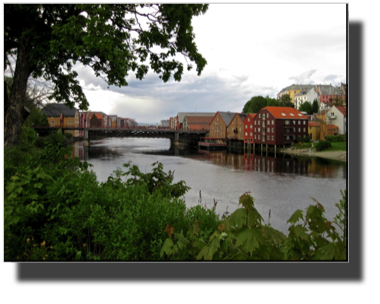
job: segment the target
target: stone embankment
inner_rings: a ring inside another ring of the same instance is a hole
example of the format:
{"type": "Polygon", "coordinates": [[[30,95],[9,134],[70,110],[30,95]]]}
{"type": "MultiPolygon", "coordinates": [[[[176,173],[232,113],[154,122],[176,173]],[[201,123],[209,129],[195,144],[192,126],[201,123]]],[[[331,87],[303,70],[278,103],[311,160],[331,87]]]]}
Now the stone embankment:
{"type": "Polygon", "coordinates": [[[296,149],[293,147],[289,147],[291,148],[281,149],[280,153],[281,152],[294,155],[300,155],[305,156],[318,157],[342,161],[346,162],[346,151],[318,151],[317,152],[315,148],[305,149],[296,149]]]}

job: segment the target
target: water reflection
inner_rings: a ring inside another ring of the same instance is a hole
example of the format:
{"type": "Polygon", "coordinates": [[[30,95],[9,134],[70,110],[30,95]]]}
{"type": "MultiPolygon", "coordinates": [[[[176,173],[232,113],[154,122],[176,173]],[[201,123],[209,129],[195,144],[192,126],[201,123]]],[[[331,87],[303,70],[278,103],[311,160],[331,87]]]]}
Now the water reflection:
{"type": "Polygon", "coordinates": [[[74,145],[74,155],[83,160],[87,161],[91,159],[95,159],[108,160],[124,156],[127,151],[137,154],[185,157],[205,162],[211,163],[218,166],[227,167],[235,170],[252,171],[256,171],[280,174],[292,174],[325,178],[341,178],[346,179],[346,163],[337,161],[328,160],[316,157],[298,156],[284,154],[280,153],[274,154],[236,153],[224,151],[190,150],[172,149],[153,149],[153,147],[139,146],[122,146],[118,147],[105,145],[104,141],[97,141],[94,145],[87,147],[80,144],[74,145]]]}

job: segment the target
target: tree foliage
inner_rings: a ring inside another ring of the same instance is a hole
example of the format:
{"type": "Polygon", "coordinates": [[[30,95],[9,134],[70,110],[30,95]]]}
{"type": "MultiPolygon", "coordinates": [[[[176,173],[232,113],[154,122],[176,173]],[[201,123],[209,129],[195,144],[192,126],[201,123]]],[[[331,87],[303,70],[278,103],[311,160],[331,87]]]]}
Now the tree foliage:
{"type": "Polygon", "coordinates": [[[257,113],[263,108],[268,106],[272,106],[279,107],[277,106],[286,107],[293,107],[293,104],[289,100],[284,97],[282,97],[284,98],[279,100],[268,97],[270,96],[265,97],[261,96],[255,96],[245,103],[245,104],[242,111],[244,113],[257,113]]]}
{"type": "Polygon", "coordinates": [[[108,85],[124,86],[128,85],[126,78],[132,71],[136,78],[142,80],[151,68],[166,83],[171,77],[180,82],[185,66],[175,55],[182,54],[187,62],[187,70],[192,69],[191,61],[196,64],[196,70],[199,76],[207,63],[198,51],[191,23],[192,18],[206,12],[209,5],[197,4],[182,5],[164,4],[4,4],[4,57],[5,69],[10,63],[8,56],[15,55],[16,63],[13,83],[10,89],[10,94],[5,96],[5,146],[17,144],[22,126],[14,123],[22,120],[22,108],[29,75],[36,79],[42,77],[53,84],[54,90],[49,98],[72,107],[77,103],[80,109],[88,109],[88,102],[78,80],[74,65],[80,63],[93,69],[95,75],[105,80],[108,85]]]}
{"type": "Polygon", "coordinates": [[[306,112],[307,112],[307,114],[311,115],[313,112],[312,106],[310,102],[306,101],[302,103],[299,108],[299,111],[306,112]]]}
{"type": "Polygon", "coordinates": [[[294,107],[294,105],[291,98],[289,94],[285,94],[283,95],[279,98],[279,102],[280,106],[289,107],[294,107]]]}
{"type": "Polygon", "coordinates": [[[312,104],[312,113],[318,113],[319,111],[319,104],[317,99],[315,99],[312,104]]]}

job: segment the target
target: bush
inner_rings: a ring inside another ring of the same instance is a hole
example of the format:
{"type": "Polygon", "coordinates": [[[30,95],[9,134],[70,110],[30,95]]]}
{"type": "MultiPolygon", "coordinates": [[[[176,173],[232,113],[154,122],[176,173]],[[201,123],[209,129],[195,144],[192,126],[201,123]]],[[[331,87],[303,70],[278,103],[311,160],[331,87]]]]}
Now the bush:
{"type": "Polygon", "coordinates": [[[325,139],[330,142],[345,142],[346,140],[346,135],[328,135],[324,137],[326,138],[325,139]]]}
{"type": "Polygon", "coordinates": [[[321,151],[331,147],[332,146],[330,142],[328,141],[319,141],[316,145],[315,147],[317,151],[321,151]]]}

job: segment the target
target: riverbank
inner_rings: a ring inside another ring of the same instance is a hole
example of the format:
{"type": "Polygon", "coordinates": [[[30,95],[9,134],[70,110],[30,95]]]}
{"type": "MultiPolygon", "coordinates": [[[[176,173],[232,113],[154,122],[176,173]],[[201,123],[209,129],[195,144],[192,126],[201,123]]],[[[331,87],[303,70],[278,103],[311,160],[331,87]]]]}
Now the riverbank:
{"type": "Polygon", "coordinates": [[[289,147],[291,148],[281,149],[280,152],[281,152],[294,155],[317,157],[325,158],[335,160],[346,162],[346,151],[316,151],[316,149],[315,148],[311,149],[296,149],[293,147],[289,147]]]}

